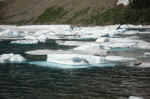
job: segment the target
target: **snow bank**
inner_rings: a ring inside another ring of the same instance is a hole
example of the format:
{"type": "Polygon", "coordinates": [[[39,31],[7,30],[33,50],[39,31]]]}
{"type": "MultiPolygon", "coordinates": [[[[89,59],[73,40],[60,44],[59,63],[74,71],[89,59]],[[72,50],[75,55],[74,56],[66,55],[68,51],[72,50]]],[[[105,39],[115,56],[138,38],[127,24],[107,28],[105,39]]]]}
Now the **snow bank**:
{"type": "Polygon", "coordinates": [[[0,63],[19,63],[25,61],[25,58],[18,54],[9,53],[11,54],[6,54],[0,55],[0,63]]]}
{"type": "Polygon", "coordinates": [[[131,96],[127,99],[145,99],[143,97],[131,96]]]}
{"type": "Polygon", "coordinates": [[[121,5],[121,4],[125,6],[129,5],[130,1],[128,0],[118,0],[117,5],[121,5]]]}

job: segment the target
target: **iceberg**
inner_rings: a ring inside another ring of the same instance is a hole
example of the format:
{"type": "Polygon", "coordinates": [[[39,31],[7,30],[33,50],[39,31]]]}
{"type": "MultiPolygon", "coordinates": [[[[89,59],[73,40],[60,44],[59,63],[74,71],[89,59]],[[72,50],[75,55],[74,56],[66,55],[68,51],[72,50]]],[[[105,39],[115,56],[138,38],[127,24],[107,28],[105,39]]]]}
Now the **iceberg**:
{"type": "Polygon", "coordinates": [[[15,54],[12,53],[8,54],[4,54],[0,55],[0,63],[20,63],[25,61],[26,59],[22,56],[18,54],[15,54]]]}

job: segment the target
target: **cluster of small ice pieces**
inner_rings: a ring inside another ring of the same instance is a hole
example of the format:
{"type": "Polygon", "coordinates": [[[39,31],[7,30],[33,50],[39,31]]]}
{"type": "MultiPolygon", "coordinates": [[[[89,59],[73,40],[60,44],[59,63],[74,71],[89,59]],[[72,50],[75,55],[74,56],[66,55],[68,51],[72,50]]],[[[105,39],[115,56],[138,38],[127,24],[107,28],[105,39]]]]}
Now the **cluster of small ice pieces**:
{"type": "MultiPolygon", "coordinates": [[[[30,45],[32,43],[30,42],[36,43],[40,42],[44,42],[48,39],[97,39],[98,37],[107,36],[112,37],[117,34],[124,33],[130,33],[128,32],[133,30],[128,30],[128,28],[136,27],[140,27],[139,26],[127,25],[114,25],[104,26],[86,27],[73,27],[73,28],[69,25],[40,25],[22,26],[6,26],[0,25],[0,39],[2,38],[6,38],[12,39],[10,38],[22,39],[15,42],[14,40],[12,43],[18,43],[23,44],[23,43],[27,44],[27,41],[30,45]],[[30,40],[31,42],[28,41],[30,40]]],[[[134,31],[132,34],[135,33],[134,31]]]]}
{"type": "MultiPolygon", "coordinates": [[[[54,39],[59,45],[76,46],[76,47],[70,50],[65,51],[61,51],[39,50],[29,51],[25,53],[35,55],[40,54],[48,55],[47,56],[47,61],[49,62],[53,62],[63,64],[77,65],[90,64],[95,64],[100,63],[98,64],[109,62],[107,61],[114,63],[114,62],[125,63],[130,63],[126,65],[133,65],[137,64],[137,59],[135,58],[130,57],[116,56],[108,55],[111,50],[116,49],[125,49],[123,48],[132,49],[136,48],[139,49],[150,49],[150,43],[142,40],[137,37],[122,37],[118,35],[132,35],[150,33],[149,30],[150,26],[134,25],[113,25],[105,26],[85,27],[81,27],[66,25],[41,25],[19,26],[5,26],[1,25],[0,28],[0,39],[5,39],[3,38],[10,39],[16,39],[10,42],[13,44],[36,44],[40,42],[44,43],[49,39],[54,39]],[[94,39],[95,41],[90,42],[87,40],[92,40],[94,39]],[[145,31],[146,29],[149,31],[145,31]],[[67,39],[68,41],[65,40],[67,39]]],[[[144,56],[149,56],[149,53],[145,53],[144,56]]],[[[140,66],[147,64],[149,63],[144,63],[140,66]]]]}
{"type": "Polygon", "coordinates": [[[25,61],[26,59],[22,56],[18,54],[8,53],[10,54],[4,54],[0,55],[0,63],[20,63],[25,61]]]}

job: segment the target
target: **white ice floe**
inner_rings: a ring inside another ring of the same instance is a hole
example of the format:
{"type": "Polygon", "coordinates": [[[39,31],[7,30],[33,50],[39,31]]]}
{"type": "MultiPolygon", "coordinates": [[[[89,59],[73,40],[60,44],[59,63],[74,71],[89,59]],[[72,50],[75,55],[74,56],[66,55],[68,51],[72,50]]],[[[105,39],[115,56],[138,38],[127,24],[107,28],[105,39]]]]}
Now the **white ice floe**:
{"type": "Polygon", "coordinates": [[[138,66],[138,67],[145,68],[150,68],[150,62],[143,62],[143,63],[138,66]]]}
{"type": "Polygon", "coordinates": [[[108,54],[109,50],[110,49],[103,49],[103,48],[100,44],[94,43],[87,43],[89,44],[82,45],[73,49],[75,51],[79,51],[88,53],[93,55],[106,56],[108,54]]]}
{"type": "Polygon", "coordinates": [[[97,43],[104,48],[110,49],[115,48],[133,48],[146,49],[150,49],[150,43],[145,41],[143,41],[137,38],[136,39],[134,38],[135,39],[131,38],[107,38],[107,39],[104,37],[100,37],[96,40],[96,44],[97,43]]]}
{"type": "Polygon", "coordinates": [[[78,47],[74,48],[74,50],[94,50],[92,49],[96,50],[99,50],[101,48],[100,45],[101,44],[94,43],[90,43],[88,44],[82,45],[78,47]]]}
{"type": "Polygon", "coordinates": [[[11,41],[11,44],[37,44],[38,42],[38,40],[33,40],[29,39],[31,40],[23,40],[11,41]]]}
{"type": "Polygon", "coordinates": [[[105,37],[100,37],[102,38],[99,38],[95,41],[98,43],[100,43],[109,42],[109,38],[105,37]]]}
{"type": "Polygon", "coordinates": [[[20,37],[21,35],[21,33],[19,33],[16,31],[12,31],[8,29],[4,30],[0,32],[0,36],[7,37],[20,37]]]}
{"type": "Polygon", "coordinates": [[[121,4],[125,6],[129,5],[130,1],[128,0],[118,0],[117,5],[121,5],[121,4]]]}
{"type": "Polygon", "coordinates": [[[135,47],[142,49],[150,49],[150,43],[145,41],[141,41],[141,39],[136,45],[135,47]]]}
{"type": "Polygon", "coordinates": [[[79,46],[88,44],[90,42],[77,41],[65,41],[57,40],[56,43],[60,45],[73,46],[79,46]]]}
{"type": "MultiPolygon", "coordinates": [[[[99,43],[103,43],[102,46],[106,49],[108,49],[116,47],[118,48],[131,47],[135,46],[141,48],[145,49],[149,49],[150,47],[146,47],[150,45],[150,44],[145,42],[139,42],[139,41],[126,38],[113,38],[118,34],[124,34],[132,32],[134,32],[130,34],[137,33],[138,29],[136,28],[142,28],[145,26],[123,25],[114,25],[104,26],[86,27],[73,27],[73,28],[69,25],[31,25],[27,26],[0,26],[1,29],[2,27],[2,31],[0,33],[0,39],[2,38],[15,37],[19,39],[21,38],[25,40],[18,41],[15,42],[19,44],[26,44],[28,43],[31,44],[32,42],[37,43],[42,42],[44,43],[47,39],[53,39],[57,40],[62,39],[71,39],[82,40],[97,39],[96,42],[99,43]],[[28,41],[25,43],[25,42],[26,39],[28,41]],[[31,42],[29,42],[30,40],[31,42]]],[[[66,41],[68,42],[61,42],[65,45],[76,45],[78,46],[83,44],[76,42],[66,41]]]]}
{"type": "MultiPolygon", "coordinates": [[[[83,68],[87,68],[90,66],[86,65],[83,65],[77,66],[62,64],[64,65],[60,64],[51,62],[43,61],[32,61],[34,62],[29,62],[29,64],[40,66],[45,67],[59,68],[64,69],[76,69],[83,68]]],[[[113,67],[113,64],[112,65],[113,67]]]]}
{"type": "Polygon", "coordinates": [[[145,52],[144,55],[146,57],[150,57],[150,52],[145,52]]]}
{"type": "Polygon", "coordinates": [[[5,33],[5,37],[6,36],[17,36],[21,34],[20,31],[23,31],[24,33],[24,38],[27,39],[31,39],[35,38],[39,40],[44,39],[42,40],[49,39],[55,39],[56,37],[61,39],[63,37],[65,39],[89,39],[94,38],[94,39],[100,36],[106,36],[104,35],[112,36],[121,32],[121,29],[117,29],[118,25],[103,26],[89,27],[77,27],[74,29],[71,28],[70,25],[32,25],[30,26],[18,26],[12,27],[6,26],[0,26],[0,28],[4,29],[6,31],[3,31],[4,33],[0,33],[3,37],[5,33]],[[55,38],[52,38],[53,37],[55,38]]]}
{"type": "Polygon", "coordinates": [[[127,99],[145,99],[143,97],[131,96],[127,99]]]}
{"type": "Polygon", "coordinates": [[[0,63],[19,63],[25,61],[25,58],[22,56],[18,54],[15,54],[12,53],[8,54],[4,54],[0,55],[0,63]]]}
{"type": "Polygon", "coordinates": [[[40,61],[32,61],[34,62],[29,62],[29,64],[40,66],[48,67],[55,68],[68,69],[75,69],[84,68],[97,67],[113,67],[117,65],[113,63],[107,63],[93,64],[79,65],[74,65],[62,64],[64,65],[57,63],[52,62],[40,61]]]}
{"type": "Polygon", "coordinates": [[[136,58],[127,57],[119,56],[107,56],[106,55],[105,60],[112,62],[116,62],[122,65],[129,66],[134,66],[139,65],[139,63],[136,58]]]}
{"type": "Polygon", "coordinates": [[[26,54],[33,55],[45,55],[59,52],[63,52],[62,51],[52,50],[44,49],[40,49],[38,50],[33,50],[25,52],[26,54]]]}
{"type": "Polygon", "coordinates": [[[48,54],[47,56],[47,60],[48,62],[52,62],[60,64],[72,65],[76,65],[74,66],[79,65],[84,65],[93,64],[91,65],[103,63],[105,62],[104,57],[95,56],[91,55],[87,55],[73,54],[48,54]]]}
{"type": "Polygon", "coordinates": [[[80,50],[65,50],[67,51],[61,50],[52,50],[44,49],[40,49],[38,50],[33,50],[25,52],[26,54],[33,55],[40,55],[55,54],[77,54],[81,55],[79,54],[84,55],[92,55],[99,56],[103,56],[107,55],[108,52],[105,50],[95,50],[91,51],[87,50],[87,51],[82,50],[84,51],[80,50]]]}
{"type": "Polygon", "coordinates": [[[136,60],[137,59],[128,57],[118,56],[106,56],[105,59],[109,61],[118,62],[123,62],[136,61],[136,60]]]}

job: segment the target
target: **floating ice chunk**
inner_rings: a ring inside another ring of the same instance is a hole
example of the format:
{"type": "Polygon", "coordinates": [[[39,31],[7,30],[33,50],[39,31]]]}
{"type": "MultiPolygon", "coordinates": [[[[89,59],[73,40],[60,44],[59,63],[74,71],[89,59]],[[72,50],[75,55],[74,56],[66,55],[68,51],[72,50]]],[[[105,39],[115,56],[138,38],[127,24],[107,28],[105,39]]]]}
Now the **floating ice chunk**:
{"type": "Polygon", "coordinates": [[[137,40],[133,40],[129,38],[118,38],[120,37],[116,38],[112,38],[104,37],[99,37],[96,41],[96,42],[101,43],[111,42],[114,43],[133,43],[139,41],[137,40]]]}
{"type": "Polygon", "coordinates": [[[102,46],[104,48],[110,49],[117,48],[134,48],[134,47],[136,43],[129,43],[115,42],[116,43],[110,42],[105,42],[107,43],[103,43],[99,45],[102,46]]]}
{"type": "Polygon", "coordinates": [[[150,43],[148,42],[143,41],[139,40],[135,47],[142,49],[150,49],[150,43]]]}
{"type": "Polygon", "coordinates": [[[98,43],[109,42],[109,38],[103,37],[99,38],[95,41],[98,43]]]}
{"type": "Polygon", "coordinates": [[[0,63],[8,63],[6,62],[11,63],[19,63],[25,61],[25,58],[18,54],[17,54],[9,53],[11,54],[6,54],[0,55],[0,63]]]}
{"type": "Polygon", "coordinates": [[[89,44],[89,42],[79,41],[63,41],[59,40],[55,42],[58,43],[60,45],[73,46],[79,46],[89,44]]]}
{"type": "Polygon", "coordinates": [[[94,48],[94,50],[98,49],[99,50],[100,49],[100,45],[95,43],[91,43],[84,45],[74,48],[74,50],[93,50],[94,48]]]}
{"type": "Polygon", "coordinates": [[[79,65],[73,65],[63,64],[51,62],[40,61],[36,61],[34,62],[29,62],[29,64],[38,65],[39,66],[50,67],[55,68],[68,69],[73,69],[84,68],[97,67],[113,67],[117,65],[113,63],[105,63],[97,64],[93,64],[79,65]]]}
{"type": "Polygon", "coordinates": [[[37,44],[38,42],[38,40],[19,40],[15,41],[11,41],[11,44],[37,44]]]}
{"type": "Polygon", "coordinates": [[[138,67],[145,68],[150,68],[150,62],[143,62],[143,63],[138,66],[138,67]]]}
{"type": "Polygon", "coordinates": [[[109,50],[110,49],[104,50],[106,49],[102,49],[104,48],[99,45],[100,44],[92,43],[88,43],[90,44],[82,45],[80,46],[73,49],[73,50],[77,51],[86,52],[88,55],[88,53],[93,55],[104,56],[108,54],[109,50]]]}
{"type": "Polygon", "coordinates": [[[150,52],[146,52],[145,51],[144,56],[149,56],[150,58],[150,52]]]}
{"type": "Polygon", "coordinates": [[[129,5],[130,1],[129,3],[129,0],[118,0],[117,5],[121,5],[121,4],[125,6],[129,5]]]}
{"type": "Polygon", "coordinates": [[[20,35],[21,34],[16,31],[14,31],[7,29],[5,30],[1,32],[0,31],[0,36],[5,37],[19,37],[20,35]]]}
{"type": "Polygon", "coordinates": [[[107,61],[119,63],[121,65],[130,66],[134,66],[139,65],[139,62],[134,58],[127,57],[119,56],[106,56],[105,58],[107,61]]]}
{"type": "Polygon", "coordinates": [[[54,50],[50,50],[44,49],[40,50],[41,49],[37,50],[34,50],[25,52],[26,54],[33,55],[45,55],[55,53],[58,51],[54,50]]]}
{"type": "Polygon", "coordinates": [[[29,40],[33,40],[33,41],[37,40],[39,42],[43,42],[44,43],[48,38],[48,36],[43,34],[34,34],[30,35],[26,35],[24,38],[24,39],[29,40]]]}
{"type": "Polygon", "coordinates": [[[80,50],[65,50],[67,51],[61,50],[51,50],[43,49],[41,50],[33,50],[25,52],[26,54],[33,55],[41,55],[54,54],[75,54],[88,55],[102,56],[108,55],[106,54],[109,53],[105,50],[100,50],[86,51],[82,50],[84,51],[80,50]]]}
{"type": "Polygon", "coordinates": [[[93,64],[97,64],[104,63],[105,62],[104,57],[95,56],[91,55],[87,55],[73,54],[48,54],[47,56],[47,60],[48,62],[52,62],[60,64],[73,65],[84,65],[93,64]]]}
{"type": "Polygon", "coordinates": [[[80,65],[76,66],[64,64],[60,64],[51,62],[41,61],[37,61],[33,62],[29,62],[29,64],[37,65],[40,66],[49,67],[56,68],[69,69],[73,69],[84,68],[88,68],[88,65],[80,65]]]}
{"type": "Polygon", "coordinates": [[[145,99],[143,97],[131,96],[127,99],[145,99]]]}
{"type": "Polygon", "coordinates": [[[136,60],[137,59],[128,57],[118,56],[106,56],[105,59],[109,61],[118,62],[123,62],[136,61],[136,60]]]}

